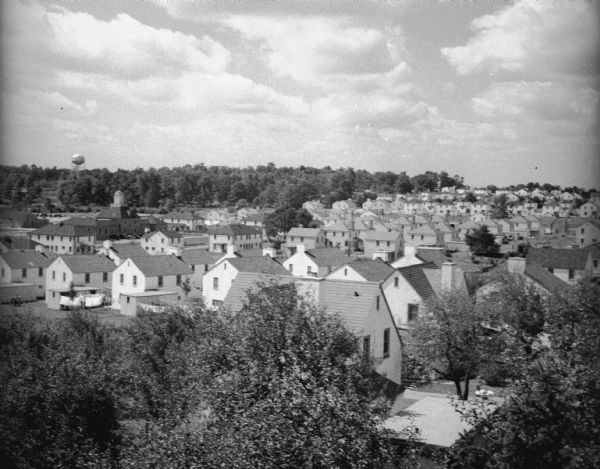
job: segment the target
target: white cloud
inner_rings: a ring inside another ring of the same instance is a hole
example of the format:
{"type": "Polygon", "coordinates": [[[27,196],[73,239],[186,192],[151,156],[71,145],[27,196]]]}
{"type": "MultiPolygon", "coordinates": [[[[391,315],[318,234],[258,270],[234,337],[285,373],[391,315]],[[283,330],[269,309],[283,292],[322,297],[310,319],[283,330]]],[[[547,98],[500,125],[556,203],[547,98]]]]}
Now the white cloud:
{"type": "Polygon", "coordinates": [[[506,82],[496,83],[478,97],[472,99],[473,111],[480,115],[489,118],[518,118],[537,121],[556,121],[560,120],[585,123],[589,124],[595,121],[599,102],[599,92],[591,88],[579,88],[559,83],[547,82],[506,82]]]}
{"type": "Polygon", "coordinates": [[[593,63],[598,46],[598,11],[595,2],[575,1],[520,1],[494,13],[475,19],[471,25],[475,33],[464,46],[442,48],[441,53],[460,75],[482,70],[493,72],[498,71],[540,73],[596,73],[598,65],[593,63]]]}

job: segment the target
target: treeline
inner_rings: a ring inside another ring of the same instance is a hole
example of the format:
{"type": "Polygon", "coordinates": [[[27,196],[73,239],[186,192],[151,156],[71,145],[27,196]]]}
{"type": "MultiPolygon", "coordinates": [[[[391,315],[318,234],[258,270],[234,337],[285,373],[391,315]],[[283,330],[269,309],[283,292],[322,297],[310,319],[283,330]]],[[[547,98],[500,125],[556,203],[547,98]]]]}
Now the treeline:
{"type": "Polygon", "coordinates": [[[404,172],[372,172],[347,168],[332,169],[329,165],[321,169],[303,166],[295,167],[277,167],[272,163],[255,167],[235,168],[221,166],[189,165],[174,168],[119,170],[112,172],[106,169],[81,170],[78,175],[68,169],[44,168],[34,166],[0,167],[1,188],[0,197],[10,203],[23,203],[46,202],[42,198],[45,189],[58,191],[59,201],[66,206],[106,205],[111,202],[113,193],[117,190],[123,191],[130,206],[160,208],[175,205],[191,205],[199,207],[245,205],[300,207],[304,201],[319,198],[327,205],[337,201],[355,197],[360,204],[372,193],[409,193],[413,191],[432,190],[450,186],[463,187],[463,179],[460,175],[450,176],[445,170],[439,173],[430,171],[410,177],[404,172]]]}

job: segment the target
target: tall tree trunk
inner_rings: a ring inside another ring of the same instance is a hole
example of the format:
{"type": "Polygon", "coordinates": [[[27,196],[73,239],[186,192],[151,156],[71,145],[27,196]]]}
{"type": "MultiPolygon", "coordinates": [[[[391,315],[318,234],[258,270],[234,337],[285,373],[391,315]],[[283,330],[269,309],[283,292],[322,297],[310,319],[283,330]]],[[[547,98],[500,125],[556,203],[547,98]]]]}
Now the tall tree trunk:
{"type": "Polygon", "coordinates": [[[469,382],[470,372],[470,368],[469,368],[466,373],[465,378],[465,382],[464,393],[462,397],[463,400],[467,400],[468,399],[469,391],[469,382]]]}
{"type": "Polygon", "coordinates": [[[460,397],[458,398],[462,398],[462,392],[461,388],[460,379],[456,379],[455,378],[454,383],[456,387],[457,395],[460,397]]]}

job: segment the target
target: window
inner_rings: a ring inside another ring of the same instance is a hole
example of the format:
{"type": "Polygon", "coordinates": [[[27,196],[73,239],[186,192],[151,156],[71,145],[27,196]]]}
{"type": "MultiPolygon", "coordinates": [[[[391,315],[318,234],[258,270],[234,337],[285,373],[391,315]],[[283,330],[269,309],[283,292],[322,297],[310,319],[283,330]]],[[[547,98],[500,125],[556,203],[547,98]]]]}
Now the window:
{"type": "Polygon", "coordinates": [[[158,276],[158,287],[162,287],[163,285],[163,276],[158,276]]]}
{"type": "Polygon", "coordinates": [[[88,283],[90,282],[90,273],[85,273],[85,282],[88,283]]]}
{"type": "Polygon", "coordinates": [[[192,272],[195,273],[195,265],[191,265],[189,266],[192,272]]]}
{"type": "Polygon", "coordinates": [[[347,276],[347,272],[348,272],[346,267],[344,270],[344,276],[347,276]]]}
{"type": "Polygon", "coordinates": [[[66,273],[63,272],[62,277],[62,281],[65,282],[66,282],[66,273]]]}
{"type": "Polygon", "coordinates": [[[380,241],[376,241],[376,246],[379,247],[380,245],[380,241]]]}
{"type": "Polygon", "coordinates": [[[419,306],[418,304],[408,304],[408,321],[411,322],[417,320],[418,316],[419,306]]]}
{"type": "Polygon", "coordinates": [[[41,277],[43,276],[43,268],[41,267],[39,268],[38,269],[38,276],[41,277]]]}
{"type": "Polygon", "coordinates": [[[133,286],[137,286],[137,276],[135,275],[133,275],[133,286]]]}
{"type": "Polygon", "coordinates": [[[130,302],[130,297],[129,296],[125,297],[127,298],[126,301],[128,305],[130,302]]]}
{"type": "Polygon", "coordinates": [[[376,300],[376,309],[379,310],[380,306],[380,297],[381,296],[377,295],[376,300]]]}
{"type": "Polygon", "coordinates": [[[103,282],[107,282],[108,280],[108,272],[103,272],[102,282],[103,280],[103,282]]]}
{"type": "Polygon", "coordinates": [[[181,275],[177,275],[176,278],[176,285],[179,286],[181,285],[181,275]]]}
{"type": "Polygon", "coordinates": [[[120,284],[123,285],[124,283],[124,274],[121,273],[120,276],[120,284]]]}
{"type": "Polygon", "coordinates": [[[209,268],[209,265],[207,265],[209,264],[205,265],[205,267],[204,271],[207,272],[208,272],[209,268]]]}
{"type": "Polygon", "coordinates": [[[384,328],[383,339],[383,357],[385,358],[389,357],[390,336],[390,328],[386,328],[385,330],[384,328]]]}
{"type": "Polygon", "coordinates": [[[213,280],[213,290],[218,290],[219,288],[219,279],[218,277],[214,277],[213,280]]]}
{"type": "Polygon", "coordinates": [[[309,276],[312,272],[312,266],[308,265],[310,266],[307,266],[307,273],[309,276]]]}
{"type": "Polygon", "coordinates": [[[598,268],[598,260],[593,260],[593,266],[594,268],[598,268]]]}
{"type": "Polygon", "coordinates": [[[289,264],[289,269],[290,273],[293,273],[293,264],[289,264]]]}
{"type": "Polygon", "coordinates": [[[27,269],[22,269],[22,277],[25,278],[27,277],[27,269]]]}
{"type": "Polygon", "coordinates": [[[54,271],[52,271],[52,280],[55,280],[56,274],[55,276],[56,272],[54,271]]]}
{"type": "Polygon", "coordinates": [[[369,360],[370,358],[370,336],[364,336],[363,339],[362,349],[363,353],[363,359],[365,360],[369,360]]]}
{"type": "Polygon", "coordinates": [[[394,279],[394,287],[398,287],[399,285],[399,279],[400,278],[396,277],[394,279]]]}
{"type": "Polygon", "coordinates": [[[575,271],[573,269],[569,269],[568,273],[568,277],[570,281],[574,280],[575,276],[575,271]]]}

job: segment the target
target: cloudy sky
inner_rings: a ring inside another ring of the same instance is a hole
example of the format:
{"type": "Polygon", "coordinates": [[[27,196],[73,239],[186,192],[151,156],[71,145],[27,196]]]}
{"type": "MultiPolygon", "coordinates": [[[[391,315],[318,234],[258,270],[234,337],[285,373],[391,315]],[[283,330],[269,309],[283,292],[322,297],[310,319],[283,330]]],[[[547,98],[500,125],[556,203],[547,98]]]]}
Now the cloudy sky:
{"type": "Polygon", "coordinates": [[[2,1],[2,163],[67,167],[72,153],[85,153],[88,167],[126,168],[195,164],[241,166],[264,164],[346,167],[407,172],[410,176],[428,170],[462,174],[470,185],[505,184],[533,181],[600,187],[600,140],[598,131],[600,2],[559,0],[513,3],[487,0],[456,2],[410,1],[353,2],[331,1],[157,1],[91,0],[46,2],[6,0],[2,1]]]}

